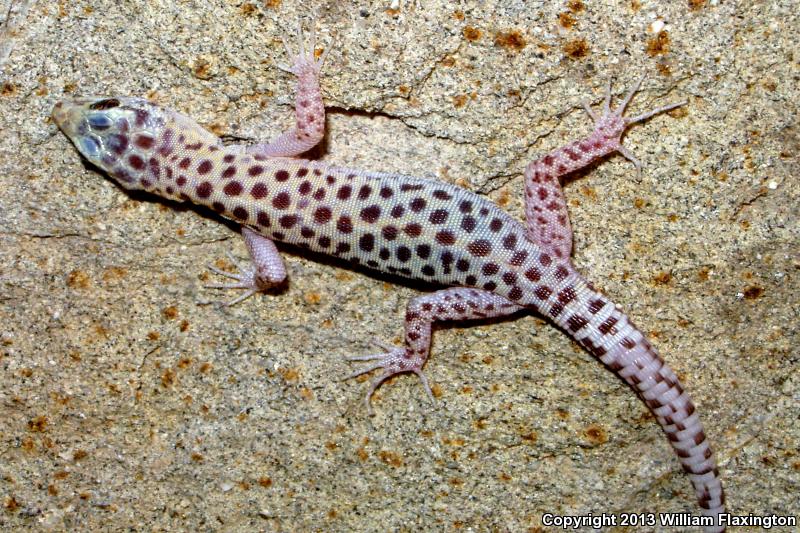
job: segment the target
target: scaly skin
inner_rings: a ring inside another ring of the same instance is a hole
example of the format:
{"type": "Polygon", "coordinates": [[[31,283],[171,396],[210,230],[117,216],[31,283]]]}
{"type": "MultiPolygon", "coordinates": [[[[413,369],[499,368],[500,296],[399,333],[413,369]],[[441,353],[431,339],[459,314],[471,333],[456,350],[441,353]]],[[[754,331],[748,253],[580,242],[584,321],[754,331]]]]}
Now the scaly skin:
{"type": "MultiPolygon", "coordinates": [[[[367,404],[377,386],[393,374],[413,371],[431,394],[422,370],[429,353],[433,321],[466,320],[507,315],[526,308],[549,318],[630,385],[654,413],[690,477],[705,515],[715,517],[724,510],[724,495],[714,459],[695,408],[675,374],[625,314],[580,275],[570,261],[572,234],[559,178],[617,150],[639,165],[620,143],[626,126],[677,106],[673,104],[629,120],[621,114],[638,88],[638,83],[616,110],[610,109],[610,86],[601,117],[585,106],[596,125],[594,132],[529,164],[525,170],[526,226],[522,225],[489,200],[454,185],[408,176],[346,169],[297,158],[323,138],[325,114],[318,82],[323,59],[314,60],[313,41],[308,52],[301,47],[288,70],[298,77],[295,127],[268,144],[227,146],[188,117],[137,98],[91,98],[57,102],[52,115],[58,125],[89,161],[109,174],[126,189],[148,191],[173,200],[198,203],[240,223],[253,266],[240,266],[237,274],[214,270],[235,282],[210,286],[244,291],[230,305],[282,281],[287,273],[272,241],[281,241],[349,260],[356,264],[407,277],[454,287],[412,299],[405,314],[405,347],[384,346],[385,352],[351,359],[374,362],[352,375],[383,369],[366,394],[367,404]]],[[[716,525],[706,531],[722,531],[716,525]]]]}

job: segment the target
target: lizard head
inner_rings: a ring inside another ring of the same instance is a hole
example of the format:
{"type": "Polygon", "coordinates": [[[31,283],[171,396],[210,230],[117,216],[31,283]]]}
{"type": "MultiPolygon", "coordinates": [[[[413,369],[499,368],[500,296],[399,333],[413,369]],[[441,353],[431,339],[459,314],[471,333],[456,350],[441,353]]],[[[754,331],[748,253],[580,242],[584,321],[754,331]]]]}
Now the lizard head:
{"type": "Polygon", "coordinates": [[[154,158],[164,140],[157,138],[165,122],[162,111],[156,105],[139,98],[113,98],[80,98],[60,101],[55,104],[52,115],[56,124],[74,144],[78,150],[90,163],[106,172],[126,189],[149,189],[158,177],[158,161],[154,158]]]}

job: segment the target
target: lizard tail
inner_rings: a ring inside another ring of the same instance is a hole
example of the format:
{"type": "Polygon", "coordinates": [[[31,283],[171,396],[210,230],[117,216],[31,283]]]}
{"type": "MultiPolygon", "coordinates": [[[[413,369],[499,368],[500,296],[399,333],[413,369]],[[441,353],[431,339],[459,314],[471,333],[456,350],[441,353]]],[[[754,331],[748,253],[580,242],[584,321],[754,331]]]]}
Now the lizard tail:
{"type": "Polygon", "coordinates": [[[622,311],[575,272],[572,278],[575,297],[554,317],[552,311],[562,305],[555,301],[550,314],[554,321],[585,348],[634,389],[656,417],[691,480],[704,516],[713,517],[715,525],[705,527],[707,533],[724,531],[725,527],[720,526],[718,516],[725,512],[725,497],[715,460],[694,405],[678,378],[641,332],[622,311]]]}

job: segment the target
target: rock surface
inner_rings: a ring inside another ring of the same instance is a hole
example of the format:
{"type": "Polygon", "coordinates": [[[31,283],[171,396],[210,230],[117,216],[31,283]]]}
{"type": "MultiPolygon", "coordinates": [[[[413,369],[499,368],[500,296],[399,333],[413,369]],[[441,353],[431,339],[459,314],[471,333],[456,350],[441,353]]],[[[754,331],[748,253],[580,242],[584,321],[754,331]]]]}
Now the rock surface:
{"type": "Polygon", "coordinates": [[[400,343],[404,305],[424,288],[283,248],[291,282],[281,294],[260,295],[232,308],[197,304],[222,296],[201,287],[209,278],[203,265],[246,252],[235,228],[204,212],[125,192],[84,164],[48,117],[55,100],[74,95],[143,95],[188,114],[218,134],[250,142],[272,137],[290,123],[293,79],[274,67],[285,60],[280,38],[313,13],[320,47],[331,46],[322,87],[329,109],[328,136],[314,156],[345,165],[433,177],[479,191],[522,218],[522,171],[527,161],[591,130],[580,101],[599,103],[609,77],[618,96],[643,72],[648,75],[631,113],[687,97],[690,105],[631,128],[625,144],[643,161],[642,175],[618,155],[569,180],[565,185],[575,236],[574,263],[646,332],[696,400],[719,460],[732,513],[798,513],[800,249],[797,12],[795,2],[624,2],[613,8],[593,2],[491,1],[188,1],[6,2],[0,11],[0,515],[3,530],[368,531],[542,531],[542,513],[699,512],[691,487],[651,414],[627,387],[560,332],[535,316],[438,329],[427,370],[438,400],[433,409],[413,376],[392,379],[373,397],[374,417],[363,408],[366,381],[339,381],[354,369],[342,357],[371,352],[371,337],[400,343]]]}

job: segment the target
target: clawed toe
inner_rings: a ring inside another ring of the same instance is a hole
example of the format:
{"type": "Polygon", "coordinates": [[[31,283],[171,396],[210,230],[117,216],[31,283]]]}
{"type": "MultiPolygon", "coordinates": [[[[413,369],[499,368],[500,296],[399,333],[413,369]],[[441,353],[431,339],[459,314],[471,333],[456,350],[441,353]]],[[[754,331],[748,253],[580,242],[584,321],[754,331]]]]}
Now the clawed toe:
{"type": "Polygon", "coordinates": [[[621,137],[626,128],[632,124],[643,121],[655,115],[688,104],[686,100],[665,105],[634,117],[623,117],[624,111],[640,87],[645,76],[641,76],[634,84],[617,107],[612,110],[611,105],[611,82],[607,83],[606,92],[603,103],[603,114],[597,114],[588,103],[583,102],[583,107],[595,124],[595,132],[603,142],[612,144],[613,148],[634,164],[638,172],[641,172],[641,165],[632,152],[621,145],[621,137]]]}
{"type": "Polygon", "coordinates": [[[317,59],[316,54],[316,37],[312,22],[307,43],[302,28],[302,24],[298,24],[298,28],[296,34],[295,39],[297,43],[297,51],[293,50],[285,36],[281,39],[288,59],[292,62],[292,65],[282,64],[277,65],[280,69],[293,74],[298,75],[303,67],[311,67],[318,71],[322,68],[329,49],[326,47],[317,59]]]}
{"type": "Polygon", "coordinates": [[[261,290],[256,281],[255,270],[252,266],[243,265],[236,261],[231,254],[228,254],[229,259],[239,271],[234,273],[220,269],[212,265],[207,266],[209,270],[214,273],[236,281],[235,283],[210,283],[202,285],[204,288],[230,290],[243,290],[244,292],[234,299],[223,303],[224,306],[229,307],[241,302],[261,290]]]}
{"type": "Polygon", "coordinates": [[[382,373],[375,379],[371,383],[364,400],[370,414],[372,414],[370,400],[373,394],[382,383],[392,376],[399,373],[412,372],[418,377],[431,401],[435,402],[434,396],[427,380],[420,367],[422,361],[406,358],[406,349],[386,344],[374,338],[371,342],[388,351],[361,356],[350,356],[345,359],[349,361],[374,361],[373,363],[365,366],[348,375],[345,379],[350,379],[379,369],[383,369],[382,373]]]}

